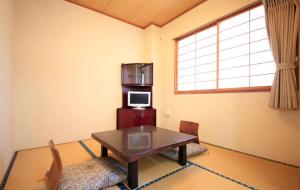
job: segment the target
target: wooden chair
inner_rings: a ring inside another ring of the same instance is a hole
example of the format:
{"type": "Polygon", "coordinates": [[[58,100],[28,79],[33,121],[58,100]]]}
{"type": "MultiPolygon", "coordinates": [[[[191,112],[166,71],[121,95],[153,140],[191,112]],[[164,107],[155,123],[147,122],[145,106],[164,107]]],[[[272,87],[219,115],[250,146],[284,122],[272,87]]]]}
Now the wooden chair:
{"type": "Polygon", "coordinates": [[[60,155],[54,144],[52,140],[50,140],[49,145],[53,159],[53,161],[50,170],[46,173],[45,178],[46,185],[49,190],[80,190],[84,189],[95,190],[102,189],[119,183],[126,180],[127,176],[127,170],[119,162],[114,159],[110,157],[104,157],[97,159],[92,159],[82,162],[64,167],[63,166],[60,155]]]}
{"type": "MultiPolygon", "coordinates": [[[[195,156],[203,153],[207,151],[207,148],[201,145],[199,140],[198,133],[199,124],[194,122],[188,121],[183,121],[183,119],[180,123],[179,130],[182,133],[184,133],[192,135],[197,136],[198,140],[194,143],[187,144],[187,157],[195,156]]],[[[178,160],[178,158],[179,148],[174,148],[176,149],[169,150],[161,153],[162,156],[169,158],[173,160],[178,160]]]]}
{"type": "Polygon", "coordinates": [[[47,172],[45,177],[46,179],[46,184],[49,190],[55,190],[58,188],[59,184],[59,182],[63,174],[63,167],[59,152],[58,151],[55,147],[53,140],[50,140],[49,143],[49,148],[50,148],[53,160],[50,170],[47,172]]]}
{"type": "Polygon", "coordinates": [[[198,132],[199,124],[194,122],[188,121],[184,121],[183,119],[180,123],[179,131],[182,133],[184,133],[192,135],[197,136],[198,140],[196,143],[198,143],[198,145],[200,141],[199,141],[198,132]]]}

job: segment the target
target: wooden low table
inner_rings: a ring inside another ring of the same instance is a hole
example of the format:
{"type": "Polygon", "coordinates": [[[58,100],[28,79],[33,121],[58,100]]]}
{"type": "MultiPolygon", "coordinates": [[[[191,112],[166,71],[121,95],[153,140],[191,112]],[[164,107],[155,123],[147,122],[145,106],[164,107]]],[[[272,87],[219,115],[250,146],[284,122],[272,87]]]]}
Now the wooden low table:
{"type": "Polygon", "coordinates": [[[128,185],[131,189],[138,187],[138,161],[140,158],[160,153],[161,152],[178,147],[179,147],[179,154],[178,163],[181,165],[186,165],[187,162],[186,157],[186,144],[197,141],[197,137],[190,135],[166,129],[149,126],[143,126],[139,127],[125,128],[121,129],[103,132],[92,133],[92,137],[101,144],[101,156],[103,157],[108,155],[108,149],[123,160],[128,163],[128,185]]]}

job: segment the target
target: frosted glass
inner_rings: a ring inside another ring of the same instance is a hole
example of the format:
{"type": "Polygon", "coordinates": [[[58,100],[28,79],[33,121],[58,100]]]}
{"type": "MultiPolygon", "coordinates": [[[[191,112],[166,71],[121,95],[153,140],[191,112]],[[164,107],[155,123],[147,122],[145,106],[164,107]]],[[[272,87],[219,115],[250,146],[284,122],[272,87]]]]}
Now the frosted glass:
{"type": "Polygon", "coordinates": [[[217,35],[213,36],[209,38],[204,39],[196,42],[196,49],[202,48],[210,45],[218,43],[217,42],[217,36],[215,36],[217,35]]]}
{"type": "Polygon", "coordinates": [[[195,60],[187,60],[189,61],[179,62],[178,63],[178,68],[179,70],[182,69],[190,67],[195,66],[195,60]]]}
{"type": "Polygon", "coordinates": [[[221,22],[220,25],[220,31],[222,31],[229,28],[239,25],[242,23],[244,23],[248,21],[249,21],[249,11],[247,11],[243,13],[236,16],[234,16],[221,22]]]}
{"type": "Polygon", "coordinates": [[[264,28],[262,29],[261,29],[254,31],[250,33],[250,41],[252,42],[265,39],[269,39],[268,38],[267,32],[265,28],[264,28]]]}
{"type": "Polygon", "coordinates": [[[259,18],[250,22],[250,31],[253,31],[259,29],[264,28],[266,27],[265,22],[265,18],[263,17],[261,18],[259,18]]]}
{"type": "Polygon", "coordinates": [[[231,58],[247,54],[249,53],[249,44],[248,44],[234,48],[226,50],[223,50],[219,52],[219,59],[221,60],[229,58],[231,58]]]}
{"type": "Polygon", "coordinates": [[[206,82],[197,82],[196,85],[196,89],[199,90],[214,89],[216,89],[216,82],[214,81],[208,81],[206,82]]]}
{"type": "Polygon", "coordinates": [[[178,49],[178,55],[181,55],[185,53],[192,52],[190,51],[195,51],[195,44],[191,44],[191,45],[184,46],[178,49]]]}
{"type": "Polygon", "coordinates": [[[250,24],[247,23],[243,24],[233,28],[227,30],[219,33],[219,37],[222,42],[223,40],[231,38],[242,34],[249,33],[249,25],[250,24]]]}
{"type": "Polygon", "coordinates": [[[198,40],[196,41],[201,40],[216,34],[217,32],[217,26],[212,26],[214,27],[211,27],[197,33],[196,36],[196,40],[198,40]]]}
{"type": "Polygon", "coordinates": [[[181,91],[195,90],[195,84],[194,83],[192,84],[179,84],[178,86],[178,90],[181,91]]]}
{"type": "Polygon", "coordinates": [[[196,69],[196,73],[201,73],[205,72],[216,71],[216,63],[212,63],[212,64],[199,65],[199,67],[197,64],[196,69]]]}
{"type": "Polygon", "coordinates": [[[196,51],[196,57],[199,57],[207,55],[214,53],[218,52],[217,51],[217,49],[216,45],[211,45],[213,46],[207,46],[209,47],[202,48],[196,51]]]}
{"type": "Polygon", "coordinates": [[[263,40],[256,42],[250,44],[250,52],[252,53],[259,52],[267,50],[270,50],[269,40],[267,39],[265,40],[263,40]]]}
{"type": "Polygon", "coordinates": [[[207,81],[214,80],[215,82],[216,78],[216,72],[212,72],[208,73],[196,74],[196,81],[198,82],[203,81],[207,81]]]}
{"type": "Polygon", "coordinates": [[[243,67],[239,67],[230,69],[222,70],[219,71],[219,78],[222,79],[227,78],[240,77],[245,76],[249,76],[249,66],[245,66],[243,67]]]}
{"type": "Polygon", "coordinates": [[[266,63],[255,65],[251,65],[250,70],[250,74],[253,75],[257,75],[266,74],[275,73],[276,69],[276,66],[274,62],[269,62],[271,63],[266,63]]]}
{"type": "Polygon", "coordinates": [[[195,57],[195,52],[189,52],[191,53],[186,53],[178,56],[178,62],[182,62],[190,59],[194,59],[195,57]]]}
{"type": "Polygon", "coordinates": [[[261,63],[265,62],[269,62],[273,61],[273,55],[271,51],[263,51],[265,52],[261,52],[255,53],[250,55],[250,63],[253,64],[261,63]]]}
{"type": "Polygon", "coordinates": [[[204,56],[196,59],[196,65],[200,65],[210,63],[216,62],[217,59],[216,54],[212,54],[210,55],[204,56]]]}
{"type": "Polygon", "coordinates": [[[192,68],[183,69],[178,71],[178,76],[182,76],[191,75],[195,74],[195,67],[190,67],[192,68]]]}
{"type": "Polygon", "coordinates": [[[244,44],[249,43],[249,33],[246,34],[232,38],[224,41],[220,42],[219,46],[219,50],[222,50],[238,46],[239,45],[240,45],[244,44]]]}
{"type": "Polygon", "coordinates": [[[250,81],[250,85],[251,87],[260,86],[272,86],[272,85],[274,78],[274,74],[269,74],[271,75],[267,75],[255,76],[251,77],[250,81]]]}
{"type": "Polygon", "coordinates": [[[195,35],[192,35],[188,37],[181,40],[179,40],[178,45],[179,48],[195,42],[195,35]]]}
{"type": "Polygon", "coordinates": [[[186,83],[194,83],[195,81],[195,75],[190,75],[188,76],[178,77],[178,82],[179,84],[186,83]]]}
{"type": "Polygon", "coordinates": [[[247,77],[243,77],[239,78],[229,79],[219,80],[219,88],[234,88],[245,87],[249,87],[249,78],[247,77]]]}
{"type": "Polygon", "coordinates": [[[250,20],[257,19],[255,18],[261,17],[265,15],[264,11],[264,7],[262,5],[260,6],[255,8],[251,10],[250,11],[250,20]]]}
{"type": "Polygon", "coordinates": [[[228,68],[241,66],[248,65],[249,65],[249,55],[244,55],[246,56],[235,57],[237,58],[228,59],[223,61],[219,61],[219,68],[222,69],[228,68]]]}

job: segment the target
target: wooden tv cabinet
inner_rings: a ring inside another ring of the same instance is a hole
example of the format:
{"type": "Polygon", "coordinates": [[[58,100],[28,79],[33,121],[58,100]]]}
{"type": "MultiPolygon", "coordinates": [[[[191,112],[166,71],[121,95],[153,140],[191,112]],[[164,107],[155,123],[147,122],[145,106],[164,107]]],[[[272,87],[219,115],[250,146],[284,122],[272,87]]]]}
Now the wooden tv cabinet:
{"type": "Polygon", "coordinates": [[[156,126],[156,110],[152,106],[152,102],[153,70],[153,63],[131,63],[127,64],[121,64],[121,74],[122,96],[122,107],[117,109],[117,129],[134,127],[137,126],[142,126],[147,125],[156,126]],[[133,109],[128,105],[128,91],[132,91],[149,92],[151,93],[150,106],[143,110],[133,109]]]}
{"type": "Polygon", "coordinates": [[[150,108],[145,109],[141,110],[126,108],[118,108],[117,111],[117,129],[133,127],[139,126],[143,126],[147,125],[156,126],[156,109],[150,108]]]}

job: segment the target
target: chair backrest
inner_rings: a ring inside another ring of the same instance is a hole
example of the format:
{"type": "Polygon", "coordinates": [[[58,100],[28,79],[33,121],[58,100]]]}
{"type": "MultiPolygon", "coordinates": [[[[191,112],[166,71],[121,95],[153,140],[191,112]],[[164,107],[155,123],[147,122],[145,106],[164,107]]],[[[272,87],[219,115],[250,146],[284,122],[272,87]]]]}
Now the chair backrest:
{"type": "Polygon", "coordinates": [[[197,143],[199,143],[198,131],[199,125],[198,123],[187,121],[183,121],[183,119],[180,123],[180,129],[179,129],[181,133],[184,133],[192,135],[197,136],[198,139],[197,143]]]}
{"type": "Polygon", "coordinates": [[[57,190],[60,180],[62,176],[63,171],[63,167],[59,152],[58,151],[55,147],[53,140],[50,140],[49,143],[49,148],[50,148],[53,159],[53,161],[50,169],[46,174],[45,179],[46,177],[46,184],[48,189],[51,190],[57,190]]]}

